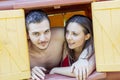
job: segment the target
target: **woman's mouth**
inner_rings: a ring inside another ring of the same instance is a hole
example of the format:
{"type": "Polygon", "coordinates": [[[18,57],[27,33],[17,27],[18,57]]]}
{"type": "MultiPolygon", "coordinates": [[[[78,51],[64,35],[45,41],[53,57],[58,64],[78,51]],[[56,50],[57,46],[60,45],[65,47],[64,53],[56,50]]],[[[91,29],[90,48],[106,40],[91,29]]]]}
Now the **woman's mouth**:
{"type": "Polygon", "coordinates": [[[69,46],[71,46],[75,43],[68,43],[69,46]]]}

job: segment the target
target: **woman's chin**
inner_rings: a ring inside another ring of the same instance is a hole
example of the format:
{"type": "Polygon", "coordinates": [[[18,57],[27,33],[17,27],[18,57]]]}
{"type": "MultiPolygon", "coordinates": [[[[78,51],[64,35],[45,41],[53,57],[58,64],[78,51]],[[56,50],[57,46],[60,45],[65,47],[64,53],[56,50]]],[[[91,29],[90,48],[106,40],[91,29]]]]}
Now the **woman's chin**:
{"type": "Polygon", "coordinates": [[[70,49],[74,49],[74,47],[73,46],[69,46],[70,49]]]}

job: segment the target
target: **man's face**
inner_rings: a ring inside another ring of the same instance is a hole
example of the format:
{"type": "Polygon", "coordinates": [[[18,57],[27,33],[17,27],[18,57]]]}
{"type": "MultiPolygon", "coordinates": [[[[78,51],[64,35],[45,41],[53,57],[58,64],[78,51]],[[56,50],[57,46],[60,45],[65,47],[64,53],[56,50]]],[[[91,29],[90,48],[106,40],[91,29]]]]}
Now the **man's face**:
{"type": "Polygon", "coordinates": [[[46,49],[48,46],[50,41],[51,35],[50,26],[49,21],[45,19],[46,20],[41,21],[43,22],[37,23],[30,23],[29,26],[29,30],[28,31],[30,39],[33,44],[40,49],[46,49]]]}

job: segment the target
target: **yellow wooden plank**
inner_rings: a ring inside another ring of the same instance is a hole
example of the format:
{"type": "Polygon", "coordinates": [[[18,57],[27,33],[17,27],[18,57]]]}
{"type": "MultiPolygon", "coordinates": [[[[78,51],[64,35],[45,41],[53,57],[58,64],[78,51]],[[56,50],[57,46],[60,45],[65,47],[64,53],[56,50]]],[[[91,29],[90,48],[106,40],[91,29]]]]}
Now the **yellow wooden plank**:
{"type": "Polygon", "coordinates": [[[22,10],[16,10],[12,11],[14,10],[8,10],[10,11],[6,10],[0,11],[0,19],[4,18],[2,19],[6,18],[4,19],[9,18],[22,17],[24,17],[24,10],[20,9],[22,10]]]}
{"type": "Polygon", "coordinates": [[[120,54],[120,36],[119,38],[120,34],[120,20],[119,22],[120,16],[120,7],[119,9],[115,9],[111,11],[112,16],[111,14],[112,18],[112,29],[114,33],[113,36],[111,32],[111,34],[114,38],[111,39],[115,40],[114,43],[115,44],[118,51],[120,54]]]}
{"type": "Polygon", "coordinates": [[[9,55],[6,54],[6,50],[4,48],[4,44],[6,44],[7,36],[6,34],[5,36],[6,31],[6,27],[5,29],[6,25],[6,24],[5,20],[1,20],[0,22],[0,26],[5,26],[5,27],[1,27],[0,36],[1,39],[0,42],[1,47],[0,52],[0,63],[2,63],[0,66],[0,73],[5,73],[10,72],[11,69],[9,68],[11,67],[7,67],[10,65],[9,60],[10,62],[9,55]],[[5,41],[4,43],[2,42],[5,41]],[[2,32],[2,30],[3,30],[3,31],[2,32]],[[6,57],[6,58],[5,59],[5,57],[6,57]]]}
{"type": "MultiPolygon", "coordinates": [[[[100,24],[97,19],[95,18],[95,16],[93,16],[93,18],[94,20],[93,20],[93,23],[94,23],[93,26],[96,26],[93,29],[94,30],[94,36],[95,38],[94,38],[94,44],[95,44],[95,52],[96,53],[95,56],[96,56],[96,63],[98,63],[102,65],[103,64],[104,58],[103,57],[105,55],[103,54],[103,45],[102,44],[103,43],[103,38],[102,38],[103,36],[102,35],[103,35],[102,28],[100,27],[100,24]],[[101,45],[99,45],[100,40],[101,41],[101,45]],[[99,58],[102,59],[103,58],[103,60],[99,60],[99,58]],[[98,35],[97,33],[99,33],[98,35]],[[99,51],[101,51],[99,52],[99,51]],[[98,25],[99,24],[99,25],[98,25]],[[96,25],[97,25],[97,26],[96,25]]],[[[97,64],[96,65],[97,65],[97,64]]],[[[96,67],[97,67],[97,66],[96,67]]]]}
{"type": "MultiPolygon", "coordinates": [[[[13,59],[20,70],[24,71],[25,70],[24,65],[21,64],[25,64],[24,61],[25,61],[20,55],[19,48],[20,50],[19,45],[20,43],[18,39],[18,32],[21,31],[17,29],[16,23],[16,19],[11,18],[13,19],[8,19],[7,22],[7,32],[6,32],[8,36],[9,45],[8,43],[6,46],[6,47],[8,50],[8,54],[10,55],[11,59],[13,59]]],[[[22,32],[21,35],[23,34],[22,32]]],[[[26,46],[25,44],[24,46],[26,46]]]]}
{"type": "Polygon", "coordinates": [[[0,79],[3,80],[22,80],[20,79],[24,80],[22,79],[28,79],[29,74],[27,74],[31,72],[28,71],[26,71],[24,72],[21,73],[20,71],[18,74],[18,72],[10,74],[2,75],[0,75],[0,79]],[[11,78],[11,76],[12,76],[12,77],[11,78]],[[13,78],[13,76],[14,76],[14,77],[13,78]]]}
{"type": "Polygon", "coordinates": [[[1,36],[0,41],[0,79],[3,80],[11,80],[28,79],[30,76],[30,68],[29,59],[28,50],[27,39],[26,35],[25,24],[24,11],[22,10],[10,10],[5,11],[0,11],[0,38],[1,36]],[[6,14],[9,14],[8,13],[13,15],[9,16],[11,15],[6,16],[6,14]]]}
{"type": "Polygon", "coordinates": [[[24,67],[26,71],[27,69],[29,69],[30,65],[28,62],[29,61],[29,57],[28,56],[29,54],[28,54],[28,44],[27,44],[27,39],[26,39],[27,37],[26,37],[28,35],[26,34],[25,24],[24,23],[25,23],[25,19],[24,18],[18,19],[16,20],[16,25],[18,26],[18,29],[19,31],[18,31],[18,40],[19,40],[19,45],[20,47],[19,48],[20,55],[23,59],[24,60],[24,63],[26,63],[26,64],[24,64],[24,67]],[[23,46],[23,45],[26,45],[26,46],[23,46]],[[24,54],[25,52],[26,54],[24,54]],[[21,33],[23,33],[21,34],[21,33]],[[21,24],[20,24],[21,23],[21,24]],[[24,37],[24,38],[23,37],[24,37]],[[22,47],[21,47],[22,46],[22,47]]]}
{"type": "Polygon", "coordinates": [[[117,4],[120,4],[120,1],[107,1],[105,2],[94,2],[92,5],[92,9],[93,23],[94,37],[95,49],[96,63],[97,71],[104,71],[102,72],[107,71],[120,71],[120,61],[119,63],[120,57],[120,36],[119,38],[120,34],[120,21],[119,23],[120,15],[120,5],[117,4]]]}
{"type": "Polygon", "coordinates": [[[115,8],[120,8],[120,0],[116,0],[118,1],[107,1],[95,2],[91,3],[94,4],[92,6],[94,7],[91,7],[95,9],[93,10],[105,9],[105,10],[108,9],[115,9],[113,8],[117,9],[115,8]]]}

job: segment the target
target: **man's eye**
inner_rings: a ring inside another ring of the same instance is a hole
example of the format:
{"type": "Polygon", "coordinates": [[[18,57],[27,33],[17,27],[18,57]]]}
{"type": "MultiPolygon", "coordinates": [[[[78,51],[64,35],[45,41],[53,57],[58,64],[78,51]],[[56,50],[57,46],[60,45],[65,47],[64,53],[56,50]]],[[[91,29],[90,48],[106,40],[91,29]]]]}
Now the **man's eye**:
{"type": "Polygon", "coordinates": [[[49,33],[50,31],[51,30],[46,30],[45,33],[49,33]]]}
{"type": "Polygon", "coordinates": [[[38,34],[40,33],[36,32],[34,33],[33,34],[33,35],[38,36],[40,35],[38,34]]]}

